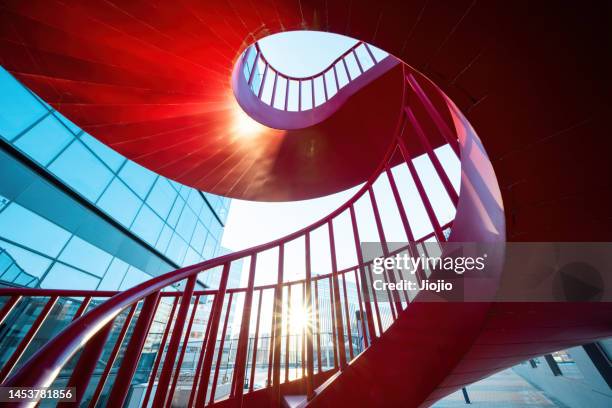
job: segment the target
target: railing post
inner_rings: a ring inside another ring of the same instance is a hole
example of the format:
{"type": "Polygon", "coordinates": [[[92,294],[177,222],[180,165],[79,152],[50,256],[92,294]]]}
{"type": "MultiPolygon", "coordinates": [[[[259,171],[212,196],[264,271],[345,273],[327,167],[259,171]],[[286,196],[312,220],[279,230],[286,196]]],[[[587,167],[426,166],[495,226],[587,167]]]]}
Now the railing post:
{"type": "Polygon", "coordinates": [[[349,355],[352,361],[354,357],[354,352],[353,348],[352,339],[351,325],[350,320],[349,305],[346,286],[346,280],[345,278],[346,272],[342,273],[343,293],[344,298],[345,314],[347,321],[346,323],[347,327],[347,334],[349,346],[349,355]]]}
{"type": "Polygon", "coordinates": [[[1,325],[15,307],[16,305],[22,297],[17,295],[15,295],[10,297],[10,298],[4,305],[0,311],[0,323],[1,325]]]}
{"type": "Polygon", "coordinates": [[[253,350],[252,354],[251,371],[249,381],[249,392],[253,392],[253,386],[257,361],[258,344],[260,323],[261,311],[263,292],[260,288],[259,292],[257,312],[256,322],[256,326],[254,340],[253,350]]]}
{"type": "Polygon", "coordinates": [[[245,370],[246,363],[248,352],[248,340],[254,287],[257,255],[255,252],[251,257],[251,261],[249,273],[247,289],[245,295],[241,325],[239,336],[234,373],[234,387],[229,397],[237,398],[237,407],[242,406],[242,398],[244,386],[245,370]]]}
{"type": "Polygon", "coordinates": [[[321,331],[320,318],[318,296],[318,286],[319,278],[314,283],[314,288],[315,300],[314,304],[315,310],[316,327],[317,339],[317,364],[319,374],[322,370],[321,357],[321,331]]]}
{"type": "Polygon", "coordinates": [[[271,100],[270,105],[272,107],[274,107],[275,96],[277,87],[277,83],[279,75],[276,71],[275,73],[275,77],[273,85],[271,100]]]}
{"type": "Polygon", "coordinates": [[[357,63],[361,74],[363,74],[364,70],[360,62],[357,54],[355,49],[354,48],[352,52],[357,63]]]}
{"type": "Polygon", "coordinates": [[[337,265],[333,224],[333,220],[329,220],[328,225],[332,271],[332,279],[336,327],[336,331],[338,342],[339,366],[340,370],[344,370],[347,364],[346,359],[346,354],[344,342],[344,329],[342,319],[341,301],[339,287],[337,265]]]}
{"type": "Polygon", "coordinates": [[[205,403],[208,386],[217,338],[219,323],[223,307],[230,267],[230,262],[224,264],[218,290],[216,294],[211,312],[211,323],[209,337],[206,341],[204,362],[202,366],[195,407],[204,407],[205,403]]]}
{"type": "MultiPolygon", "coordinates": [[[[192,384],[189,401],[187,407],[190,408],[192,407],[195,401],[198,383],[200,377],[205,354],[205,345],[206,345],[210,335],[211,319],[211,314],[209,313],[205,332],[204,336],[202,340],[202,345],[200,350],[200,354],[198,359],[196,371],[193,379],[192,384]]],[[[142,406],[144,407],[148,406],[143,402],[142,406]]],[[[213,305],[214,303],[214,294],[213,296],[213,305]]],[[[165,337],[167,333],[165,331],[164,335],[165,337]]],[[[162,342],[165,343],[164,339],[162,342]]]]}
{"type": "Polygon", "coordinates": [[[305,260],[306,264],[305,275],[305,305],[304,307],[307,318],[305,323],[306,339],[306,361],[307,367],[306,388],[307,400],[314,398],[314,385],[313,378],[314,374],[313,347],[312,300],[312,285],[311,264],[310,241],[310,234],[306,232],[305,239],[305,260]]]}
{"type": "Polygon", "coordinates": [[[275,408],[280,406],[280,377],[281,355],[282,315],[282,301],[284,265],[284,245],[280,243],[278,258],[278,271],[277,284],[274,290],[273,321],[274,322],[273,337],[274,341],[273,346],[273,356],[272,395],[272,407],[275,408]]]}
{"type": "Polygon", "coordinates": [[[145,298],[144,302],[135,326],[132,335],[125,352],[125,356],[120,366],[118,371],[106,405],[110,407],[122,407],[130,387],[132,378],[136,370],[139,359],[152,321],[160,298],[160,292],[158,291],[145,298]]]}
{"type": "Polygon", "coordinates": [[[152,406],[154,408],[161,408],[165,406],[168,393],[168,389],[173,372],[176,357],[185,325],[185,321],[190,307],[196,280],[195,274],[188,278],[183,292],[174,327],[161,371],[159,380],[152,406]]]}
{"type": "Polygon", "coordinates": [[[266,63],[262,77],[262,81],[261,81],[257,96],[261,100],[262,95],[265,84],[267,78],[267,74],[269,66],[269,65],[266,61],[266,63]]]}
{"type": "MultiPolygon", "coordinates": [[[[365,276],[363,261],[363,257],[360,238],[357,224],[355,211],[353,204],[349,208],[350,213],[357,258],[359,264],[358,268],[362,279],[362,283],[361,288],[363,291],[367,321],[367,325],[370,338],[370,342],[373,342],[377,337],[374,325],[370,296],[370,288],[367,284],[367,280],[365,276]]],[[[366,341],[366,348],[368,340],[364,329],[364,338],[366,341]]]]}
{"type": "Polygon", "coordinates": [[[57,295],[49,298],[45,305],[33,323],[19,343],[6,363],[5,363],[0,372],[0,383],[5,381],[14,368],[17,363],[50,313],[52,309],[59,299],[57,295]]]}
{"type": "Polygon", "coordinates": [[[410,107],[406,107],[405,110],[406,114],[427,154],[435,169],[446,191],[454,206],[456,207],[458,202],[458,195],[440,161],[434,151],[418,120],[410,107]]]}

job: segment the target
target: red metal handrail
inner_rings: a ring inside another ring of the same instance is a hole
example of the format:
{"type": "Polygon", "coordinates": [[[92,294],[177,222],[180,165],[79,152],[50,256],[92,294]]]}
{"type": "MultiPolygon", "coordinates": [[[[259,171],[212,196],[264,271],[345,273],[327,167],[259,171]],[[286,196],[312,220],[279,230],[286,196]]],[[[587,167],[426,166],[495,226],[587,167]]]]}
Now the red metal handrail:
{"type": "MultiPolygon", "coordinates": [[[[314,291],[317,329],[317,369],[321,371],[320,291],[318,284],[328,282],[334,366],[342,371],[357,353],[352,344],[351,320],[346,284],[346,273],[354,274],[356,285],[363,289],[371,274],[370,261],[364,261],[359,244],[360,240],[355,205],[363,197],[370,200],[384,254],[390,255],[403,250],[415,251],[413,244],[391,251],[387,246],[376,195],[372,187],[379,177],[387,176],[407,238],[414,239],[403,203],[390,167],[398,151],[408,167],[434,230],[415,241],[422,242],[434,237],[439,241],[445,240],[443,230],[450,227],[450,223],[441,226],[415,169],[403,137],[406,126],[417,119],[406,114],[404,95],[394,139],[378,168],[361,188],[343,205],[313,224],[273,241],[161,275],[123,292],[0,288],[0,296],[11,296],[0,314],[0,321],[6,317],[22,297],[49,296],[57,301],[58,297],[111,297],[103,303],[77,318],[33,355],[15,373],[10,372],[19,358],[12,358],[10,367],[3,367],[4,376],[11,374],[3,386],[48,387],[73,355],[111,324],[121,312],[144,301],[126,348],[126,356],[120,366],[107,402],[116,406],[123,404],[154,317],[162,300],[168,298],[175,300],[170,317],[176,312],[175,329],[169,333],[170,321],[166,323],[163,344],[157,352],[161,355],[167,341],[168,349],[163,364],[157,359],[147,385],[145,400],[153,399],[153,407],[168,407],[174,396],[190,333],[183,334],[183,327],[193,327],[198,302],[206,296],[214,297],[189,399],[189,405],[204,406],[206,401],[215,403],[215,388],[217,384],[232,298],[244,297],[237,352],[234,360],[230,398],[241,399],[244,392],[243,386],[249,361],[249,340],[251,313],[254,292],[259,291],[260,301],[265,289],[274,291],[273,313],[269,355],[272,366],[268,371],[268,383],[275,401],[279,402],[281,377],[281,342],[284,313],[283,290],[288,290],[285,337],[285,382],[289,381],[290,355],[289,309],[293,308],[291,301],[292,288],[302,292],[302,299],[311,321],[312,295],[314,291]],[[357,261],[355,265],[338,271],[333,221],[342,214],[350,214],[357,261]],[[327,227],[330,245],[331,273],[311,276],[310,234],[321,227],[327,227]],[[284,283],[284,249],[287,244],[303,237],[305,242],[306,275],[304,279],[284,283]],[[278,247],[278,278],[275,284],[255,286],[257,254],[278,247]],[[234,262],[249,257],[251,261],[247,288],[227,288],[230,266],[234,262]],[[221,266],[222,272],[218,289],[199,291],[194,290],[196,275],[221,266]],[[187,288],[178,292],[161,292],[165,288],[187,279],[187,288]],[[162,366],[156,391],[152,389],[159,366],[162,366]],[[216,340],[223,315],[222,338],[216,340]],[[220,344],[216,362],[214,358],[218,340],[220,344]],[[211,378],[213,386],[209,395],[207,387],[211,378]],[[345,337],[349,337],[348,353],[345,347],[345,337]],[[173,364],[178,356],[178,368],[173,364]]],[[[370,300],[368,290],[358,290],[362,333],[366,347],[372,344],[382,333],[388,317],[374,295],[370,300]]],[[[309,325],[301,335],[301,364],[308,398],[313,396],[315,374],[313,332],[309,325]]],[[[409,302],[408,296],[396,294],[389,308],[394,321],[409,302]]],[[[262,307],[258,305],[255,344],[259,341],[259,321],[262,307]]],[[[253,390],[254,368],[252,364],[249,379],[249,390],[253,390]]],[[[426,154],[433,154],[431,144],[423,143],[426,154]]],[[[257,354],[255,346],[251,360],[256,364],[257,354]]],[[[100,399],[101,389],[96,389],[94,399],[100,399]]],[[[100,381],[107,381],[108,369],[100,381]]],[[[434,166],[436,171],[443,171],[442,167],[434,166]]],[[[20,350],[20,355],[25,351],[26,343],[20,350]]],[[[396,279],[391,274],[386,280],[396,279]]],[[[441,179],[447,175],[438,174],[441,179]]]]}
{"type": "Polygon", "coordinates": [[[333,70],[335,80],[336,94],[340,88],[336,69],[336,65],[340,63],[343,65],[349,82],[353,80],[359,75],[363,74],[365,70],[356,51],[361,45],[365,48],[369,57],[374,65],[379,62],[375,57],[369,45],[363,41],[359,41],[341,54],[326,67],[320,71],[312,75],[300,77],[285,74],[271,65],[262,51],[258,42],[255,43],[244,52],[242,61],[242,65],[247,67],[250,71],[248,78],[248,86],[263,103],[263,97],[264,87],[268,77],[272,74],[274,83],[273,83],[269,105],[275,108],[275,101],[278,99],[285,102],[278,109],[288,111],[288,104],[290,88],[290,80],[298,83],[298,111],[308,110],[302,108],[302,85],[305,83],[310,83],[311,95],[311,109],[316,108],[315,87],[315,81],[320,78],[323,85],[323,103],[329,101],[335,94],[330,96],[326,76],[327,73],[333,70]],[[349,55],[353,55],[359,69],[358,75],[352,78],[346,62],[346,59],[349,55]],[[256,92],[255,90],[254,80],[256,68],[258,69],[258,61],[263,62],[263,73],[261,76],[262,80],[256,92]],[[287,82],[284,91],[284,95],[277,95],[277,82],[279,77],[283,78],[287,82]],[[253,51],[256,53],[251,65],[247,59],[253,51]]]}

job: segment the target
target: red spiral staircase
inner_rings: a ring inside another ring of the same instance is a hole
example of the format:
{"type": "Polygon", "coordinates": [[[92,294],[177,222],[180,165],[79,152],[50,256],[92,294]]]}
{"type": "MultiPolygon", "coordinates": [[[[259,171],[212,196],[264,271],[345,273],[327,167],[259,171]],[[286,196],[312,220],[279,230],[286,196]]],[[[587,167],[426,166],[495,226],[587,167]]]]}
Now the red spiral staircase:
{"type": "MultiPolygon", "coordinates": [[[[361,254],[360,231],[372,217],[385,256],[403,250],[416,255],[424,242],[505,242],[508,218],[516,235],[515,210],[522,193],[510,196],[503,178],[499,188],[494,162],[509,178],[505,164],[491,160],[467,119],[446,95],[416,70],[392,57],[376,65],[315,108],[291,113],[265,103],[250,87],[252,81],[240,75],[245,59],[227,54],[244,48],[245,37],[228,30],[227,42],[241,45],[234,50],[221,52],[222,69],[199,54],[199,41],[212,41],[225,18],[240,16],[245,28],[257,26],[259,20],[276,14],[282,28],[321,24],[320,5],[306,5],[313,16],[296,21],[294,5],[252,7],[246,3],[232,7],[180,3],[180,7],[153,10],[146,5],[117,6],[109,4],[57,3],[53,14],[45,2],[26,5],[12,1],[2,6],[0,48],[2,64],[41,96],[85,129],[129,157],[162,174],[209,191],[243,198],[276,200],[315,197],[364,182],[352,199],[318,222],[275,241],[161,275],[121,293],[33,289],[0,289],[3,300],[0,322],[6,322],[27,301],[37,311],[18,339],[0,372],[2,386],[48,386],[60,383],[77,388],[77,399],[83,406],[121,406],[134,396],[134,386],[142,384],[141,406],[180,406],[428,406],[461,387],[529,358],[612,335],[611,305],[586,303],[433,302],[424,294],[398,293],[386,304],[362,289],[371,278],[370,264],[361,254]],[[304,119],[304,127],[293,129],[277,121],[255,140],[236,140],[226,128],[233,116],[226,99],[229,88],[243,108],[261,121],[304,119]],[[456,212],[453,222],[441,223],[412,159],[426,153],[456,212]],[[434,149],[447,143],[461,162],[460,190],[455,190],[434,149]],[[36,336],[59,306],[71,303],[71,323],[55,329],[56,334],[41,345],[36,336]],[[410,246],[397,249],[387,246],[384,212],[391,206],[410,246]],[[314,236],[328,241],[330,273],[313,275],[311,242],[314,236]],[[415,237],[407,202],[421,201],[433,232],[415,237]],[[259,286],[257,260],[272,255],[276,262],[276,282],[259,286]],[[242,260],[250,263],[246,287],[227,287],[231,265],[242,260]],[[290,327],[294,295],[310,321],[297,336],[290,327]],[[225,353],[232,306],[240,308],[236,348],[225,353]],[[181,368],[192,352],[194,323],[205,320],[205,333],[197,342],[194,364],[188,371],[181,368]],[[218,289],[194,290],[198,274],[220,273],[218,289]],[[352,244],[357,262],[340,268],[336,249],[352,244]],[[418,194],[410,196],[396,179],[399,170],[409,173],[418,194]],[[354,282],[358,298],[356,314],[350,312],[346,282],[354,282]],[[304,280],[286,281],[289,267],[303,261],[304,280]],[[393,202],[382,204],[376,186],[388,185],[393,202]],[[335,228],[341,217],[349,221],[351,234],[342,237],[335,228]],[[303,247],[304,259],[290,259],[289,246],[303,247]],[[210,80],[210,89],[197,88],[195,78],[210,80]],[[255,376],[264,371],[263,388],[255,388],[255,376]],[[220,20],[201,35],[203,21],[220,20]],[[167,21],[185,16],[181,28],[167,21]],[[268,311],[262,310],[265,297],[273,298],[268,311]],[[166,91],[165,77],[172,78],[172,92],[166,91]],[[328,339],[334,363],[324,352],[328,339]],[[512,215],[505,211],[502,198],[512,206],[512,215]],[[116,65],[104,63],[108,56],[115,55],[116,65]],[[85,35],[77,29],[86,23],[90,31],[85,35]],[[164,65],[144,63],[164,58],[164,65]],[[265,341],[259,335],[267,330],[271,337],[265,341]],[[72,37],[69,46],[56,40],[72,37]],[[268,313],[270,328],[261,327],[268,313]],[[355,329],[362,344],[353,343],[355,329]],[[330,336],[320,328],[329,325],[330,336]],[[100,48],[87,48],[88,41],[100,48]]],[[[366,6],[354,5],[354,28],[341,30],[336,6],[327,6],[329,31],[352,33],[358,39],[373,25],[366,6]]],[[[380,26],[380,41],[371,41],[403,58],[402,51],[383,35],[397,25],[380,26]]],[[[487,264],[494,283],[501,279],[503,253],[487,264]]],[[[393,273],[384,274],[388,282],[406,277],[393,273]]],[[[416,23],[429,19],[424,5],[416,23]]],[[[479,288],[494,294],[499,285],[479,288]]],[[[416,280],[426,279],[426,271],[417,271],[416,280]]],[[[583,225],[575,236],[587,236],[583,225]]],[[[414,27],[408,38],[420,33],[414,27]]]]}

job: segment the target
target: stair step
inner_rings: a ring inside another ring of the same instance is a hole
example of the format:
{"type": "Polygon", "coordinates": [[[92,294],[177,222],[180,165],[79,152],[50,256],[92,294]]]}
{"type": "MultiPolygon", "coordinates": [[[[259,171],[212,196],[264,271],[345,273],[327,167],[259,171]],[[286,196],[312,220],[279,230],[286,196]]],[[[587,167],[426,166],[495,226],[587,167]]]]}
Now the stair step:
{"type": "Polygon", "coordinates": [[[287,395],[283,397],[283,407],[288,408],[296,408],[305,406],[306,400],[306,395],[287,395]]]}

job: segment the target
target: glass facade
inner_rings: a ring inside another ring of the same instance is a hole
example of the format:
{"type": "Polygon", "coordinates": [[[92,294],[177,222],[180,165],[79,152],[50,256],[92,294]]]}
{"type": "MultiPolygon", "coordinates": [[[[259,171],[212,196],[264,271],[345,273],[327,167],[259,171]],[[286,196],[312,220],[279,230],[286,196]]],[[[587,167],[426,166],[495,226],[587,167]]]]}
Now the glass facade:
{"type": "MultiPolygon", "coordinates": [[[[123,290],[159,274],[217,256],[221,251],[220,242],[230,200],[185,186],[157,174],[127,159],[80,129],[32,93],[6,71],[0,68],[0,231],[0,284],[48,288],[114,290],[123,290]]],[[[212,277],[200,276],[200,286],[208,286],[212,277]]]]}

